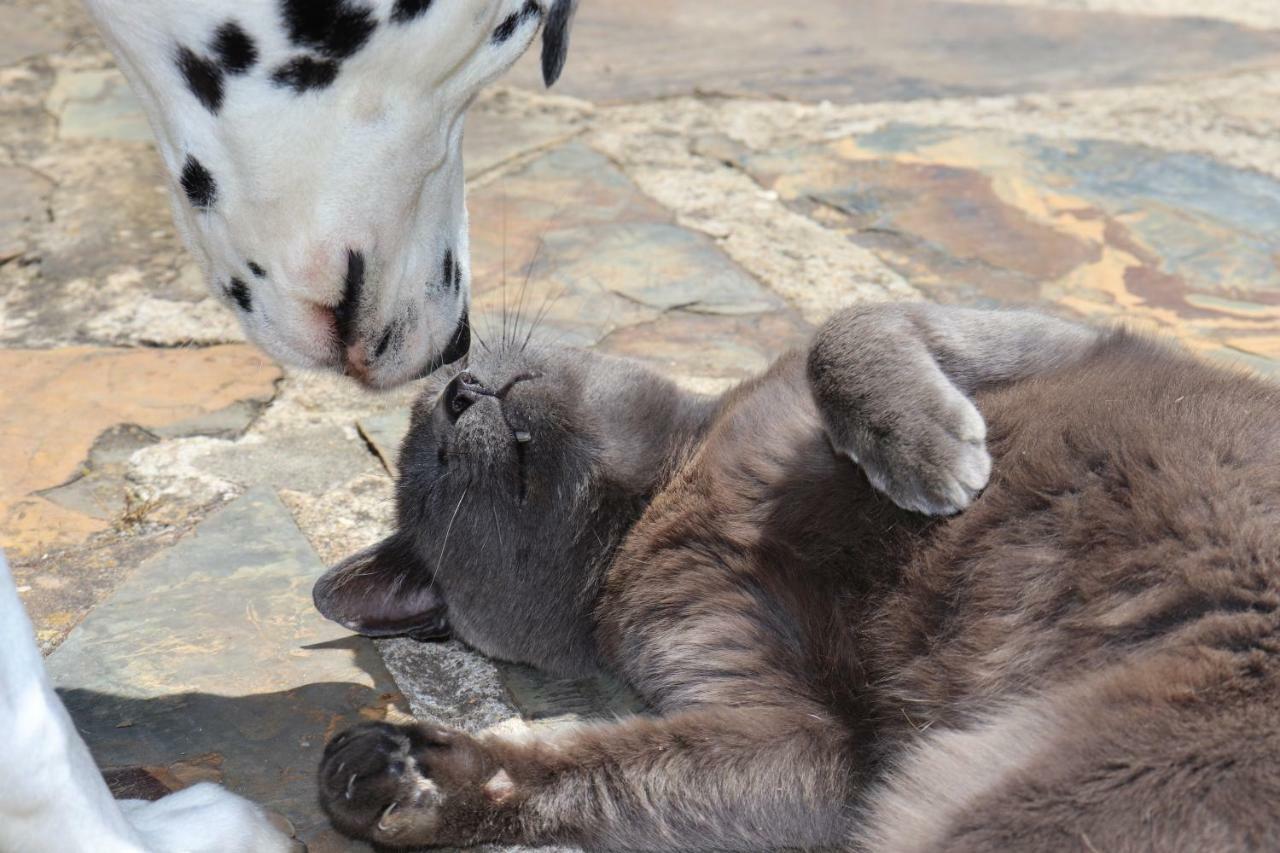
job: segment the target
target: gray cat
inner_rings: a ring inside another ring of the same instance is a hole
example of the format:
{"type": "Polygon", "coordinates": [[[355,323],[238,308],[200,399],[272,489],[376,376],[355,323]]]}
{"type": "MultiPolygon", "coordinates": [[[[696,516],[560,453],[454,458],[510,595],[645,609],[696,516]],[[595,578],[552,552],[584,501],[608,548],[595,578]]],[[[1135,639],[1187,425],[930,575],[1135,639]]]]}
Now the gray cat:
{"type": "Polygon", "coordinates": [[[641,694],[653,713],[530,740],[464,734],[433,723],[361,725],[330,742],[319,774],[323,806],[341,831],[392,848],[491,842],[643,849],[755,849],[832,846],[865,851],[1259,851],[1280,848],[1280,394],[1272,385],[1206,365],[1137,335],[1092,330],[1038,316],[909,305],[849,310],[826,324],[807,353],[785,355],[765,374],[717,398],[693,396],[634,364],[583,351],[496,346],[419,399],[401,455],[397,533],[328,572],[314,591],[321,612],[363,634],[455,635],[484,653],[572,677],[609,669],[641,694]]]}

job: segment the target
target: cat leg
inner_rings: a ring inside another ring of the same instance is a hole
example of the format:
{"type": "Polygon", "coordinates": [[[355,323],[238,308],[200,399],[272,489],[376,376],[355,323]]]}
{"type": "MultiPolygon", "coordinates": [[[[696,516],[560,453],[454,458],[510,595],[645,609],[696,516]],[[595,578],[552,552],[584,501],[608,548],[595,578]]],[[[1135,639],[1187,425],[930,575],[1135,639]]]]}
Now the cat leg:
{"type": "Polygon", "coordinates": [[[832,722],[802,713],[755,707],[730,708],[707,706],[660,717],[638,717],[617,723],[588,725],[528,742],[494,735],[474,736],[428,724],[401,726],[367,724],[340,734],[328,747],[320,769],[321,802],[337,827],[349,835],[394,848],[434,845],[466,846],[482,843],[527,844],[572,844],[611,849],[766,849],[836,845],[848,834],[846,808],[851,782],[840,731],[832,722]]]}
{"type": "Polygon", "coordinates": [[[807,377],[834,448],[861,464],[872,484],[903,508],[932,515],[949,515],[967,507],[989,479],[992,462],[985,446],[985,422],[969,397],[984,387],[1034,376],[1076,363],[1089,353],[1105,332],[1033,312],[963,309],[924,303],[893,303],[847,309],[829,320],[817,334],[808,356],[807,377]]]}

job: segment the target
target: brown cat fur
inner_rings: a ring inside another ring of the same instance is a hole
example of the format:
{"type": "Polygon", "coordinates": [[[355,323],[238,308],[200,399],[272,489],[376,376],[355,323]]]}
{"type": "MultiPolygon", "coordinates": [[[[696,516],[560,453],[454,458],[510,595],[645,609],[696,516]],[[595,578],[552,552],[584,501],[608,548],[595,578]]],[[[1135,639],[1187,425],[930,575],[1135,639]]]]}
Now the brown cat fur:
{"type": "Polygon", "coordinates": [[[435,724],[360,726],[331,742],[321,772],[322,802],[340,830],[392,847],[490,842],[647,849],[761,849],[836,845],[863,851],[1259,851],[1280,849],[1280,396],[1274,385],[1218,369],[1130,333],[1098,333],[1038,317],[910,306],[846,311],[821,331],[807,357],[794,353],[718,400],[695,399],[636,367],[584,352],[495,350],[420,404],[402,462],[399,532],[333,570],[316,588],[322,611],[360,630],[446,620],[477,649],[571,674],[610,669],[646,699],[653,713],[532,741],[456,732],[435,724]],[[941,519],[900,509],[867,476],[902,505],[956,509],[970,501],[984,437],[963,405],[971,392],[985,423],[991,482],[964,513],[941,519]],[[445,528],[493,510],[504,523],[497,541],[483,527],[445,528]]]}

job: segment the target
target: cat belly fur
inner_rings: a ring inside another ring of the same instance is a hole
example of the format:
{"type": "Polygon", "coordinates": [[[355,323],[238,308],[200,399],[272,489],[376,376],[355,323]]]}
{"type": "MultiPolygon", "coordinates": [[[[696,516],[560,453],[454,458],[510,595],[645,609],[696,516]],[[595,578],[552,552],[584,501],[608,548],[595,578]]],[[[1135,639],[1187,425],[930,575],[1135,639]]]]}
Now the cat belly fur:
{"type": "Polygon", "coordinates": [[[1187,360],[1142,340],[1119,335],[1079,367],[979,395],[997,468],[986,493],[967,514],[939,524],[896,513],[821,443],[814,416],[786,360],[727,406],[698,454],[636,526],[606,583],[599,634],[608,659],[661,708],[725,702],[766,707],[783,695],[846,728],[858,818],[849,822],[855,850],[892,851],[1017,849],[1016,839],[1043,836],[1039,849],[1240,850],[1280,847],[1280,725],[1257,709],[1280,706],[1274,663],[1280,598],[1280,439],[1259,413],[1280,411],[1273,388],[1187,360]],[[1231,744],[1252,742],[1249,762],[1231,744]],[[1221,769],[1187,770],[1203,758],[1221,769]]]}

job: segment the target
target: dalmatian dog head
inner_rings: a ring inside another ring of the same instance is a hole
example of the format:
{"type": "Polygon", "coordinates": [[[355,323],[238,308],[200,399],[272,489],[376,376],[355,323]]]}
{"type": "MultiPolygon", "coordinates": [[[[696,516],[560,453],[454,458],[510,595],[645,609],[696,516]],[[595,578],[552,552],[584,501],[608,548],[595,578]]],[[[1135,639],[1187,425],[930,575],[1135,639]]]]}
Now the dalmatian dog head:
{"type": "Polygon", "coordinates": [[[214,291],[238,315],[250,339],[285,364],[344,371],[371,387],[390,387],[424,374],[468,351],[469,256],[461,147],[465,109],[480,89],[508,68],[543,30],[542,69],[547,86],[561,73],[574,0],[91,0],[87,4],[148,112],[171,182],[176,224],[214,291]]]}

